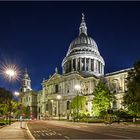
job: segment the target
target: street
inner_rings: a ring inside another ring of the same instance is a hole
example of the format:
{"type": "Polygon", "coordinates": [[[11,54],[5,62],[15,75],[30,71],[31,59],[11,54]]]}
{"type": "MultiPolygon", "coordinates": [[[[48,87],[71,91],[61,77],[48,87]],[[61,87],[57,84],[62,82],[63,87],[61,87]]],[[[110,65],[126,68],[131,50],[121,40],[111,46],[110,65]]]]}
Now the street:
{"type": "Polygon", "coordinates": [[[43,121],[31,121],[28,123],[28,127],[30,131],[35,139],[139,139],[140,137],[140,127],[131,126],[121,125],[113,125],[95,124],[78,123],[59,121],[52,121],[47,120],[43,121]]]}

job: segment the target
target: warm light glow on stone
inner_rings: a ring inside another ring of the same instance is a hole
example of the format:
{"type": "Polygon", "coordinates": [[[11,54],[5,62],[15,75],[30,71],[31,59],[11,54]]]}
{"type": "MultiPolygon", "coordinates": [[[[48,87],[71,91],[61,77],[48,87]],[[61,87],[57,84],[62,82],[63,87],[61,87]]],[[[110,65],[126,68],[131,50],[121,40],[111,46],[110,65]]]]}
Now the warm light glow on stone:
{"type": "Polygon", "coordinates": [[[57,99],[61,99],[61,95],[57,95],[57,99]]]}
{"type": "Polygon", "coordinates": [[[81,89],[81,86],[79,85],[75,85],[75,88],[77,91],[81,89]]]}

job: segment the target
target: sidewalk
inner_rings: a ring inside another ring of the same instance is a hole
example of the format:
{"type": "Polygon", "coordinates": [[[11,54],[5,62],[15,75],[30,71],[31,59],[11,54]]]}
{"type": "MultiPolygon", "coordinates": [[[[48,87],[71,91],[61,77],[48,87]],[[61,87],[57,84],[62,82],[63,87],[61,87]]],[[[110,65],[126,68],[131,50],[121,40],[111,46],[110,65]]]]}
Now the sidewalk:
{"type": "Polygon", "coordinates": [[[22,124],[22,128],[20,128],[20,122],[16,122],[10,125],[10,126],[8,125],[2,128],[0,128],[0,140],[6,140],[8,139],[13,140],[11,139],[15,140],[15,139],[19,140],[23,140],[28,139],[33,140],[33,139],[28,129],[26,124],[28,123],[24,122],[22,124]]]}

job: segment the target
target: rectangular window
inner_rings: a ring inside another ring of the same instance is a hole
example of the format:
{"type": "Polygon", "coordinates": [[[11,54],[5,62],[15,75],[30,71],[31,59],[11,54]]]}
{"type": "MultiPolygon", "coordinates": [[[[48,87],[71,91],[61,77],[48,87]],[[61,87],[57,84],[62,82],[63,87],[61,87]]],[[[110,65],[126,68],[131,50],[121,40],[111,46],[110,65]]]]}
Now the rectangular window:
{"type": "Polygon", "coordinates": [[[58,90],[58,85],[55,85],[55,91],[57,94],[58,90]]]}

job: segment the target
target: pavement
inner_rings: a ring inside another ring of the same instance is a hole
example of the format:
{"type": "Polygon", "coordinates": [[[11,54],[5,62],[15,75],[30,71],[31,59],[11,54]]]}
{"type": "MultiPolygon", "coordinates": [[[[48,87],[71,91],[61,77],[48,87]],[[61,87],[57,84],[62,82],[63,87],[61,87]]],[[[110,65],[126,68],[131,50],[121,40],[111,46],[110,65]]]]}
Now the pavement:
{"type": "Polygon", "coordinates": [[[0,140],[8,140],[6,139],[15,140],[23,140],[27,139],[30,140],[34,140],[34,139],[31,134],[27,126],[27,122],[22,122],[22,129],[21,126],[20,122],[16,122],[14,123],[13,123],[10,125],[5,126],[1,128],[0,129],[0,140]]]}

